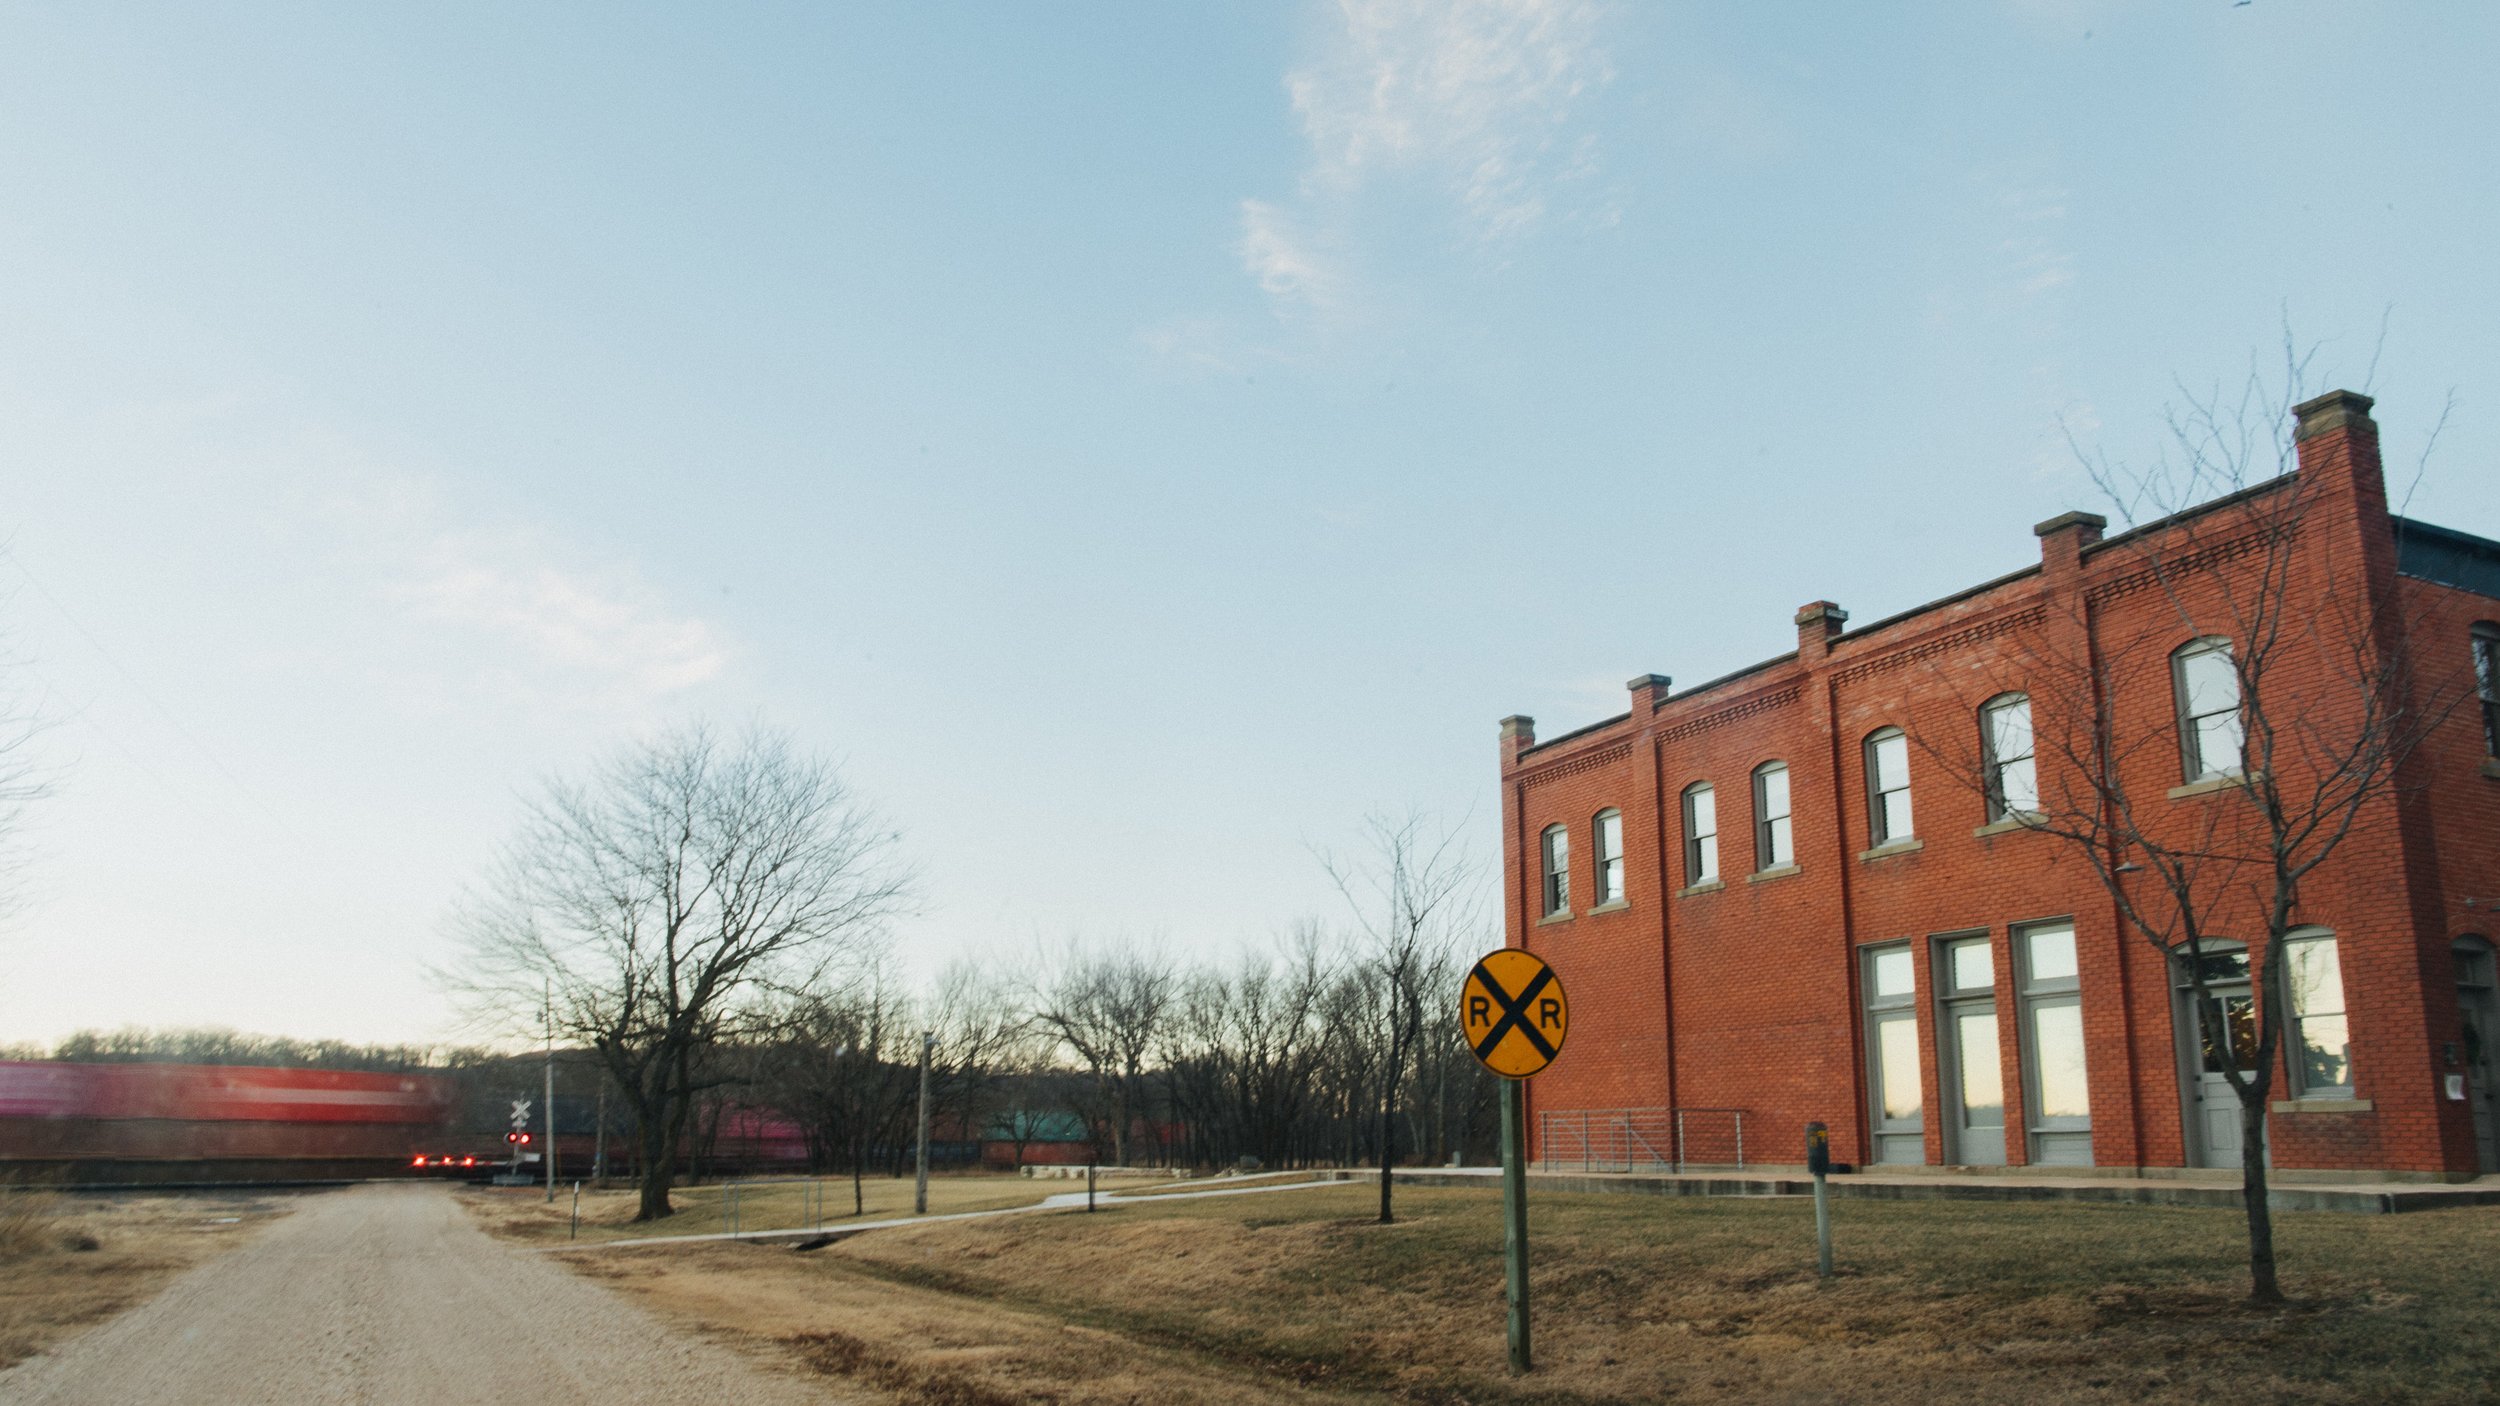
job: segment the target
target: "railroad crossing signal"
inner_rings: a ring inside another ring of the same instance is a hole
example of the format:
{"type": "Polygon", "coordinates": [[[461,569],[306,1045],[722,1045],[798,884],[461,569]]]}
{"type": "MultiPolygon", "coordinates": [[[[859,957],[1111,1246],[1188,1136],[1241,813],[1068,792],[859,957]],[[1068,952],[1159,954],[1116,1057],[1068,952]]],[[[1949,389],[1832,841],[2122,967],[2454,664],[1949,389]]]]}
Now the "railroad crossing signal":
{"type": "Polygon", "coordinates": [[[1567,1032],[1568,1003],[1557,975],[1542,959],[1520,948],[1503,948],[1486,955],[1471,969],[1461,989],[1461,1029],[1476,1058],[1489,1070],[1507,1079],[1522,1079],[1540,1072],[1559,1055],[1567,1032]]]}
{"type": "Polygon", "coordinates": [[[511,1102],[510,1124],[516,1130],[527,1128],[532,1102],[527,1099],[518,1099],[511,1102]]]}

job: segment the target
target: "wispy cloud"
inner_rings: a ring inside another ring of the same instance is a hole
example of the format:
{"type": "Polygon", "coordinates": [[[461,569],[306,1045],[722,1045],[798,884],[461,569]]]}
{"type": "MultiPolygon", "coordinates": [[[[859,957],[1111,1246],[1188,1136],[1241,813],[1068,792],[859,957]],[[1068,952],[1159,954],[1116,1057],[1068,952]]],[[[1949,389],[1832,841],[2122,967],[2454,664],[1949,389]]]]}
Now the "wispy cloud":
{"type": "Polygon", "coordinates": [[[1282,304],[1326,310],[1338,302],[1339,272],[1315,247],[1311,231],[1288,213],[1265,201],[1250,199],[1241,202],[1242,232],[1239,251],[1244,267],[1270,298],[1282,304]]]}
{"type": "Polygon", "coordinates": [[[1571,119],[1578,101],[1611,78],[1611,66],[1597,39],[1599,12],[1588,0],[1338,0],[1335,29],[1318,58],[1287,76],[1286,85],[1313,154],[1308,182],[1331,189],[1352,190],[1383,171],[1423,171],[1448,185],[1475,236],[1494,241],[1529,232],[1546,217],[1555,184],[1588,175],[1595,167],[1595,140],[1573,135],[1571,119]]]}
{"type": "Polygon", "coordinates": [[[1360,314],[1357,242],[1364,194],[1387,181],[1403,182],[1445,203],[1463,243],[1495,252],[1528,236],[1565,211],[1610,223],[1610,213],[1565,195],[1598,171],[1597,141],[1578,120],[1584,98],[1610,80],[1612,68],[1599,39],[1601,8],[1591,0],[1337,0],[1324,11],[1309,58],[1285,75],[1284,85],[1310,154],[1291,198],[1242,200],[1236,255],[1278,316],[1315,323],[1342,322],[1360,314]]]}
{"type": "Polygon", "coordinates": [[[600,690],[653,699],[707,682],[722,673],[728,655],[710,626],[701,619],[671,611],[648,588],[616,571],[601,577],[549,564],[544,547],[525,534],[445,533],[423,546],[409,576],[390,592],[418,618],[475,631],[520,652],[536,664],[595,684],[600,690]]]}

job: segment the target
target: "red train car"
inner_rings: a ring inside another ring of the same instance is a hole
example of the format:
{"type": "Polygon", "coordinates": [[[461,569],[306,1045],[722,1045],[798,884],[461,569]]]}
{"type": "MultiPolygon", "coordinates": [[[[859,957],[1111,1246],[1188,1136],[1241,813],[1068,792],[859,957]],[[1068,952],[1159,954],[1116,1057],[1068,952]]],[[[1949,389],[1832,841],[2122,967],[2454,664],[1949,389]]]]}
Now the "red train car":
{"type": "Polygon", "coordinates": [[[146,1063],[0,1062],[0,1168],[82,1182],[322,1180],[408,1173],[416,1157],[441,1145],[457,1097],[453,1080],[434,1074],[146,1063]]]}

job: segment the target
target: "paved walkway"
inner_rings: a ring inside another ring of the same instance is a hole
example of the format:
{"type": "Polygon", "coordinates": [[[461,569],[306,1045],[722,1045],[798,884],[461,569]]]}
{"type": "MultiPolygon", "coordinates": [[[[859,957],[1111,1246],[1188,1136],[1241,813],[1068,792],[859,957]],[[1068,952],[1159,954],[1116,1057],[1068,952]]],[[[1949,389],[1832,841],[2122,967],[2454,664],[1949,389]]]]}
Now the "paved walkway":
{"type": "Polygon", "coordinates": [[[676,1404],[732,1402],[792,1406],[852,1400],[824,1382],[775,1370],[662,1323],[594,1282],[543,1258],[512,1250],[483,1233],[439,1184],[370,1185],[312,1195],[249,1243],[184,1274],[155,1299],[47,1354],[0,1373],[0,1402],[73,1406],[195,1406],[199,1403],[347,1403],[419,1406],[508,1400],[676,1404]]]}

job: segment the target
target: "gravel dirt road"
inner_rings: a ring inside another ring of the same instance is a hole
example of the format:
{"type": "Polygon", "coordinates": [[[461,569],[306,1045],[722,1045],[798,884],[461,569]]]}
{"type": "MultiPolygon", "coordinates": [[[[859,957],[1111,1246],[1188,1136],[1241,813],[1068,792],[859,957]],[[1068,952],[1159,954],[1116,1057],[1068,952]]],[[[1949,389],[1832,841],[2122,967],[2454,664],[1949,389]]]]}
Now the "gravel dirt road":
{"type": "Polygon", "coordinates": [[[148,1406],[153,1403],[426,1403],[509,1400],[606,1401],[644,1403],[822,1403],[854,1400],[821,1383],[670,1328],[632,1304],[546,1258],[499,1245],[476,1227],[441,1186],[364,1186],[313,1196],[250,1244],[186,1274],[157,1298],[69,1344],[0,1375],[0,1402],[148,1406]]]}

